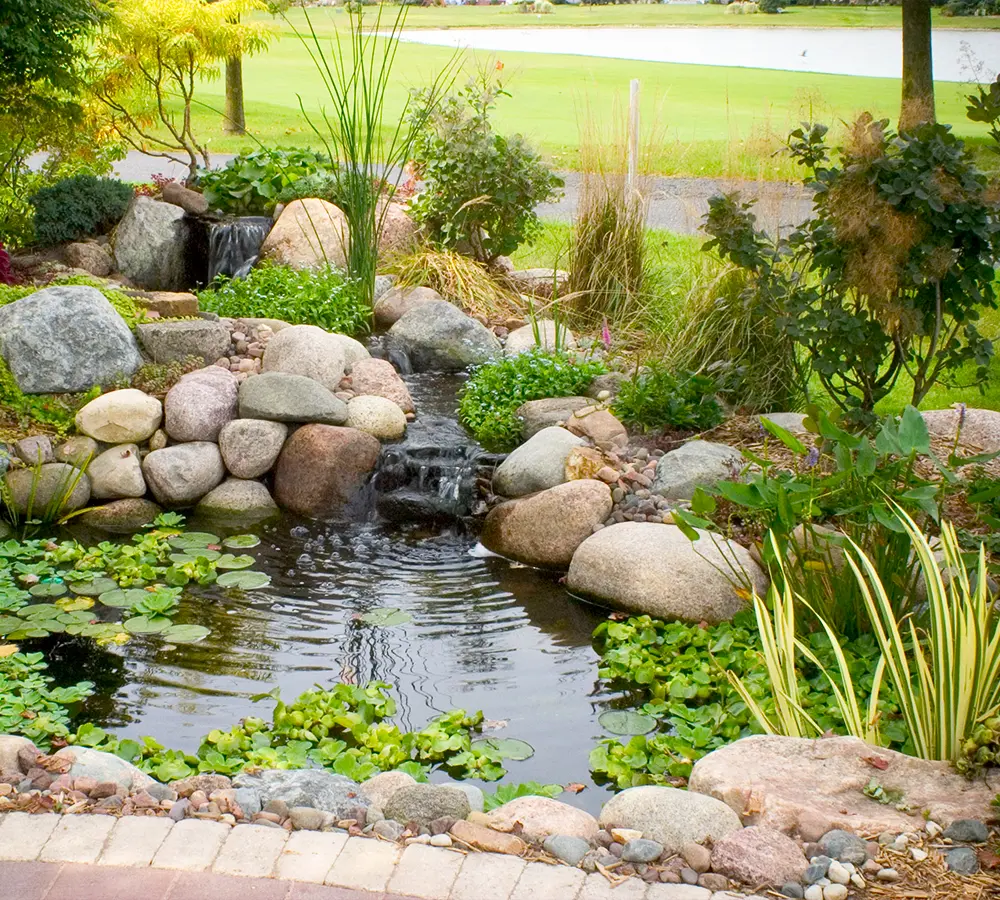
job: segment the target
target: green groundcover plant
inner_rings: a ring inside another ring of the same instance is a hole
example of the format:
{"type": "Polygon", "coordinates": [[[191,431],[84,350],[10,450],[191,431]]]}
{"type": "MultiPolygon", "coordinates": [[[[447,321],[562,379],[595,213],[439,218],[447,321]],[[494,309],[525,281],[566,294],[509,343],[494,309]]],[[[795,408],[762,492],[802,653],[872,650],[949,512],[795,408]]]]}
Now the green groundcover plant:
{"type": "Polygon", "coordinates": [[[607,371],[600,360],[577,360],[563,352],[552,352],[536,349],[510,357],[486,363],[474,369],[460,396],[459,415],[461,421],[487,449],[498,453],[512,450],[521,440],[521,422],[516,415],[517,408],[529,400],[578,395],[584,392],[594,377],[607,371]]]}
{"type": "Polygon", "coordinates": [[[294,324],[318,325],[328,331],[352,335],[369,331],[371,310],[344,275],[330,266],[312,270],[298,270],[284,266],[265,264],[252,269],[246,278],[235,279],[219,276],[208,289],[198,292],[199,302],[202,308],[230,318],[275,318],[294,324]]]}
{"type": "Polygon", "coordinates": [[[723,419],[722,409],[715,396],[718,389],[718,381],[711,376],[684,372],[672,372],[659,365],[654,365],[623,383],[613,406],[613,412],[626,424],[650,431],[668,428],[689,431],[703,431],[718,425],[723,419]]]}

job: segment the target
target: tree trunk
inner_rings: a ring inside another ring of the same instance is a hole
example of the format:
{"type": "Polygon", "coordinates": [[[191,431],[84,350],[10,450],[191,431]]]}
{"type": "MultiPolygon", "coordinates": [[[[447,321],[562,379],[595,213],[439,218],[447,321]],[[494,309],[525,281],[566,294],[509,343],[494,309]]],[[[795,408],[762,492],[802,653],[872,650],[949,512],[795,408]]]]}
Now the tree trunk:
{"type": "Polygon", "coordinates": [[[234,57],[226,59],[225,76],[226,84],[225,115],[224,130],[229,133],[238,134],[244,134],[246,129],[244,105],[244,95],[241,57],[234,57]]]}
{"type": "Polygon", "coordinates": [[[909,130],[921,124],[935,121],[935,109],[932,62],[931,15],[930,0],[902,0],[902,94],[899,127],[901,131],[909,130]]]}

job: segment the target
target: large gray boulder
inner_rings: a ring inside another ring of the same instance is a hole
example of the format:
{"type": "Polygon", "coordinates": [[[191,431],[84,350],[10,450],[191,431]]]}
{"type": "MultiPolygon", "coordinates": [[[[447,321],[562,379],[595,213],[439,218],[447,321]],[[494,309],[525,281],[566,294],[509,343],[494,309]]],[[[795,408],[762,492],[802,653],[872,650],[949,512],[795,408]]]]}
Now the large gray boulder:
{"type": "Polygon", "coordinates": [[[677,854],[686,843],[718,842],[742,828],[740,817],[728,806],[715,798],[672,787],[642,786],[627,789],[615,795],[604,806],[598,819],[603,828],[624,828],[642,831],[643,837],[660,843],[667,854],[677,854]]]}
{"type": "Polygon", "coordinates": [[[401,288],[390,286],[377,300],[374,307],[374,318],[376,326],[387,329],[396,323],[405,314],[421,305],[434,302],[442,302],[444,298],[434,289],[426,287],[407,287],[401,288]]]}
{"type": "Polygon", "coordinates": [[[333,813],[338,819],[342,819],[359,807],[367,808],[370,802],[361,792],[360,785],[344,776],[331,773],[322,768],[291,770],[255,770],[253,774],[244,771],[233,778],[234,788],[251,788],[258,791],[263,805],[275,800],[282,800],[290,807],[310,807],[333,813]]]}
{"type": "Polygon", "coordinates": [[[499,494],[506,497],[519,497],[547,489],[567,481],[566,462],[571,451],[576,447],[584,445],[585,441],[559,426],[543,428],[525,443],[513,451],[495,471],[492,488],[499,494]]]}
{"type": "Polygon", "coordinates": [[[402,787],[393,793],[384,808],[385,816],[403,824],[413,821],[422,827],[427,827],[438,818],[464,819],[470,814],[470,805],[466,794],[456,788],[431,784],[415,784],[411,786],[402,787]]]}
{"type": "Polygon", "coordinates": [[[242,479],[256,479],[267,473],[274,465],[288,434],[288,427],[282,423],[258,419],[244,419],[230,421],[221,429],[218,440],[220,451],[227,469],[235,476],[242,479]]]}
{"type": "Polygon", "coordinates": [[[67,774],[74,778],[91,778],[98,782],[114,782],[129,792],[142,790],[154,784],[154,780],[135,766],[114,754],[80,746],[64,747],[55,753],[55,757],[71,764],[67,774]]]}
{"type": "Polygon", "coordinates": [[[657,463],[655,479],[651,490],[666,499],[675,501],[691,499],[696,488],[714,485],[719,481],[727,479],[739,472],[743,462],[742,454],[733,447],[719,443],[695,440],[663,455],[657,463]]]}
{"type": "Polygon", "coordinates": [[[92,497],[96,499],[142,498],[146,492],[146,485],[142,472],[138,446],[134,444],[124,444],[113,447],[97,456],[90,462],[87,473],[91,483],[92,497]]]}
{"type": "Polygon", "coordinates": [[[347,405],[319,383],[309,377],[281,372],[266,372],[245,380],[238,391],[239,417],[294,423],[315,423],[338,425],[346,422],[348,415],[347,405]]]}
{"type": "Polygon", "coordinates": [[[388,332],[390,346],[406,355],[415,371],[457,372],[489,361],[502,353],[500,342],[490,330],[445,300],[421,304],[403,315],[388,332]]]}
{"type": "Polygon", "coordinates": [[[737,575],[761,594],[767,590],[769,580],[744,547],[708,532],[698,531],[699,539],[692,542],[676,525],[625,522],[602,529],[583,541],[574,554],[567,578],[568,589],[617,608],[662,619],[716,624],[731,619],[746,603],[742,596],[744,585],[735,582],[737,575]]]}
{"type": "Polygon", "coordinates": [[[137,285],[150,290],[167,291],[183,291],[189,288],[187,268],[187,253],[190,235],[185,212],[177,206],[145,197],[138,197],[133,200],[116,230],[114,240],[114,254],[118,270],[137,285]]]}
{"type": "Polygon", "coordinates": [[[158,502],[167,507],[181,508],[192,506],[222,481],[226,471],[217,445],[209,442],[191,442],[159,449],[148,454],[143,463],[143,472],[150,490],[158,502]]]}
{"type": "Polygon", "coordinates": [[[106,385],[121,376],[132,376],[141,364],[142,359],[134,337],[124,321],[104,295],[95,288],[81,285],[67,285],[44,289],[0,308],[0,351],[20,389],[26,393],[56,393],[85,391],[95,385],[106,385]]]}
{"type": "Polygon", "coordinates": [[[351,351],[352,362],[358,354],[346,344],[346,339],[313,325],[295,325],[284,329],[272,336],[268,343],[263,357],[262,368],[264,372],[279,372],[312,378],[331,392],[336,391],[345,374],[346,362],[346,351],[351,351]]]}
{"type": "Polygon", "coordinates": [[[8,502],[18,515],[29,518],[39,517],[50,512],[64,515],[85,507],[90,499],[91,491],[89,478],[77,468],[66,463],[54,462],[44,464],[36,468],[21,468],[7,471],[5,477],[8,502]]]}
{"type": "Polygon", "coordinates": [[[202,441],[217,441],[222,428],[237,417],[238,380],[230,371],[215,365],[184,375],[168,392],[164,401],[164,429],[173,440],[181,442],[202,441]]]}
{"type": "Polygon", "coordinates": [[[203,319],[193,319],[180,321],[143,323],[137,329],[144,349],[157,364],[184,360],[192,356],[200,358],[208,366],[223,357],[228,357],[231,344],[231,332],[222,322],[203,319]]]}
{"type": "Polygon", "coordinates": [[[958,435],[961,444],[986,452],[1000,452],[1000,412],[987,409],[967,407],[958,403],[955,407],[941,410],[931,410],[923,413],[923,418],[931,435],[952,440],[958,435]]]}

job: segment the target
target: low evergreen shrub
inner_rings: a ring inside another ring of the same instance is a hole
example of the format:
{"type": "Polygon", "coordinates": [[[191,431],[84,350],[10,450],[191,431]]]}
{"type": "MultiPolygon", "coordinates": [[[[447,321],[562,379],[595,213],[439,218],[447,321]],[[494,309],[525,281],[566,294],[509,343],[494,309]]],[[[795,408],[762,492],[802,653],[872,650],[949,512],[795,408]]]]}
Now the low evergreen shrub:
{"type": "Polygon", "coordinates": [[[39,190],[29,198],[34,211],[35,240],[44,245],[52,245],[106,233],[115,227],[121,219],[133,197],[132,187],[119,180],[88,175],[76,175],[39,190]]]}

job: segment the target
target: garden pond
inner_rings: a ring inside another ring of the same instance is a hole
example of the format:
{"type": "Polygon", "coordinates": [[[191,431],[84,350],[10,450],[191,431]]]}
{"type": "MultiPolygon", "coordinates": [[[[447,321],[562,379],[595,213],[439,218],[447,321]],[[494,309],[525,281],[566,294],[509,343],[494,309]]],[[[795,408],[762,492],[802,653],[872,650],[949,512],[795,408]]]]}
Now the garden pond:
{"type": "MultiPolygon", "coordinates": [[[[85,678],[97,684],[82,717],[126,737],[151,736],[168,747],[194,752],[211,729],[226,729],[248,715],[268,716],[275,703],[269,698],[254,706],[250,698],[278,688],[287,702],[317,684],[388,682],[399,707],[394,721],[407,731],[421,728],[432,718],[455,707],[484,713],[496,726],[487,733],[528,741],[536,752],[526,762],[507,761],[504,782],[585,783],[590,789],[564,798],[596,813],[607,794],[591,782],[587,756],[605,732],[597,719],[616,699],[600,681],[591,633],[607,614],[570,596],[551,574],[476,552],[476,539],[454,523],[390,523],[370,511],[351,522],[316,522],[287,515],[255,530],[262,543],[250,550],[257,569],[270,575],[271,585],[252,591],[228,591],[220,587],[195,588],[181,603],[180,620],[209,627],[211,633],[200,642],[171,644],[160,635],[137,635],[125,645],[97,646],[93,640],[55,636],[42,643],[59,684],[85,678]]],[[[458,380],[412,376],[407,379],[420,413],[405,442],[385,448],[386,467],[399,470],[401,455],[415,472],[405,493],[415,496],[422,490],[436,504],[456,498],[476,448],[452,418],[458,380]],[[436,476],[431,445],[454,460],[455,472],[436,476]]],[[[227,534],[217,524],[190,519],[185,528],[227,534]]],[[[71,529],[82,543],[94,544],[102,536],[71,529]]]]}

